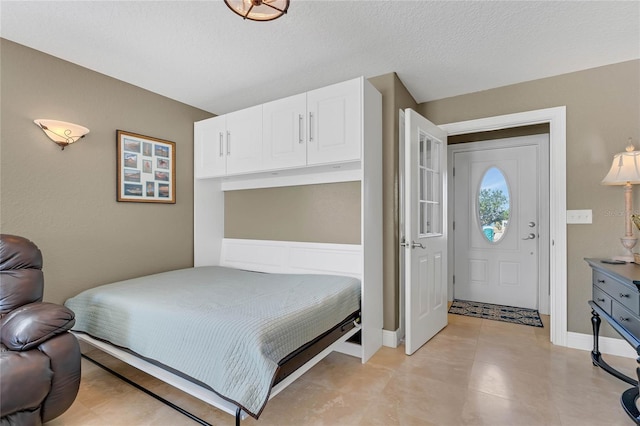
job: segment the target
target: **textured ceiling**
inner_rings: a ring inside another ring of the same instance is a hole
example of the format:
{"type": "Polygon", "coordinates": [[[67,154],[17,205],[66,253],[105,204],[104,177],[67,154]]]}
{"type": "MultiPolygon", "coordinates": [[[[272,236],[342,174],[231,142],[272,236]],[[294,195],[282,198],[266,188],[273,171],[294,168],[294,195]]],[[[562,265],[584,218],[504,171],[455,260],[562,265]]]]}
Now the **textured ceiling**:
{"type": "Polygon", "coordinates": [[[395,71],[417,101],[423,102],[628,60],[640,58],[640,1],[536,1],[324,1],[292,0],[287,16],[271,22],[245,21],[230,11],[221,0],[195,1],[2,1],[0,5],[0,35],[5,38],[216,114],[224,113],[362,75],[367,78],[395,71]]]}

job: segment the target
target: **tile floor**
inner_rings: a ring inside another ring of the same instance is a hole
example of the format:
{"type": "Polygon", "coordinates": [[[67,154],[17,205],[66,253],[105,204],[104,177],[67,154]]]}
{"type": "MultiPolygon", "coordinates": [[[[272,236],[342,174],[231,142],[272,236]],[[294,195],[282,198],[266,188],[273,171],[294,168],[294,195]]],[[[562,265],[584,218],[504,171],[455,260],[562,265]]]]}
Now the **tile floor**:
{"type": "MultiPolygon", "coordinates": [[[[269,402],[258,421],[247,417],[242,426],[293,425],[510,425],[632,425],[619,403],[620,394],[629,386],[592,365],[589,352],[557,347],[549,344],[548,317],[543,317],[545,328],[537,328],[449,314],[449,325],[411,357],[405,356],[402,348],[382,348],[365,366],[351,356],[333,353],[269,402]]],[[[196,425],[196,423],[83,359],[81,388],[75,403],[66,413],[46,426],[97,425],[196,425]]],[[[233,425],[235,419],[130,367],[104,356],[100,359],[132,379],[215,425],[233,425]]],[[[605,355],[607,362],[629,375],[634,375],[636,360],[605,355]]]]}

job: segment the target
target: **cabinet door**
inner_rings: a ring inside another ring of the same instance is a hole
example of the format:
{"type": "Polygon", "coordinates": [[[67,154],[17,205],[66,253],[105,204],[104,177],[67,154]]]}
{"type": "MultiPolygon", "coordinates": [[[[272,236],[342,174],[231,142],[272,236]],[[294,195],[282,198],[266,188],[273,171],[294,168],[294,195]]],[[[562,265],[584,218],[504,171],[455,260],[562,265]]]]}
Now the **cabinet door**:
{"type": "Polygon", "coordinates": [[[250,108],[226,114],[226,154],[227,174],[233,174],[246,172],[263,170],[262,161],[262,105],[258,105],[250,108]]]}
{"type": "Polygon", "coordinates": [[[362,110],[362,98],[361,93],[362,79],[360,78],[307,92],[308,125],[309,138],[307,146],[307,165],[357,160],[361,158],[362,110]]]}
{"type": "Polygon", "coordinates": [[[224,115],[194,123],[194,173],[196,178],[202,178],[222,176],[226,173],[226,146],[225,148],[226,120],[224,115]]]}
{"type": "Polygon", "coordinates": [[[271,170],[302,166],[306,165],[306,94],[301,94],[263,104],[263,164],[265,169],[271,170]]]}

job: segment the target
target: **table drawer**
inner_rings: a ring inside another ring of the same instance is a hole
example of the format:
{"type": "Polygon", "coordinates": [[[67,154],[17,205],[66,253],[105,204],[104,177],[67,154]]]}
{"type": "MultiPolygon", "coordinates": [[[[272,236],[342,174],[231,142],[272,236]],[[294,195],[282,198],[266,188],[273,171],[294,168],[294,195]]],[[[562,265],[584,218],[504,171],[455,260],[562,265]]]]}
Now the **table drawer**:
{"type": "Polygon", "coordinates": [[[626,308],[620,304],[613,300],[612,305],[612,315],[613,319],[620,325],[626,329],[634,336],[640,336],[640,320],[631,312],[626,308]]]}
{"type": "Polygon", "coordinates": [[[614,300],[619,302],[636,315],[640,315],[640,295],[637,290],[631,288],[598,271],[593,271],[593,285],[598,287],[610,296],[614,300]]]}
{"type": "Polygon", "coordinates": [[[599,286],[593,285],[593,301],[608,314],[611,315],[611,311],[612,299],[608,294],[598,287],[599,286]]]}

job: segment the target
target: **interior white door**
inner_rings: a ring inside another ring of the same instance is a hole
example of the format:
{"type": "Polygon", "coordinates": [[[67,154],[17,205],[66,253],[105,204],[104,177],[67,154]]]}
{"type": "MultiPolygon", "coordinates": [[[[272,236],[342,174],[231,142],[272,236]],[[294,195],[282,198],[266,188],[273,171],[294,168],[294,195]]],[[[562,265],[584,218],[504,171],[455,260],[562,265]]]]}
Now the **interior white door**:
{"type": "Polygon", "coordinates": [[[538,161],[539,151],[538,146],[520,146],[454,153],[454,192],[454,298],[459,299],[534,309],[538,309],[539,203],[538,161]]]}
{"type": "Polygon", "coordinates": [[[447,325],[447,207],[446,192],[447,178],[446,173],[447,137],[445,132],[412,110],[408,108],[405,112],[405,131],[404,198],[405,208],[404,233],[406,240],[401,242],[405,249],[404,263],[406,328],[405,341],[405,351],[409,356],[447,325]]]}

